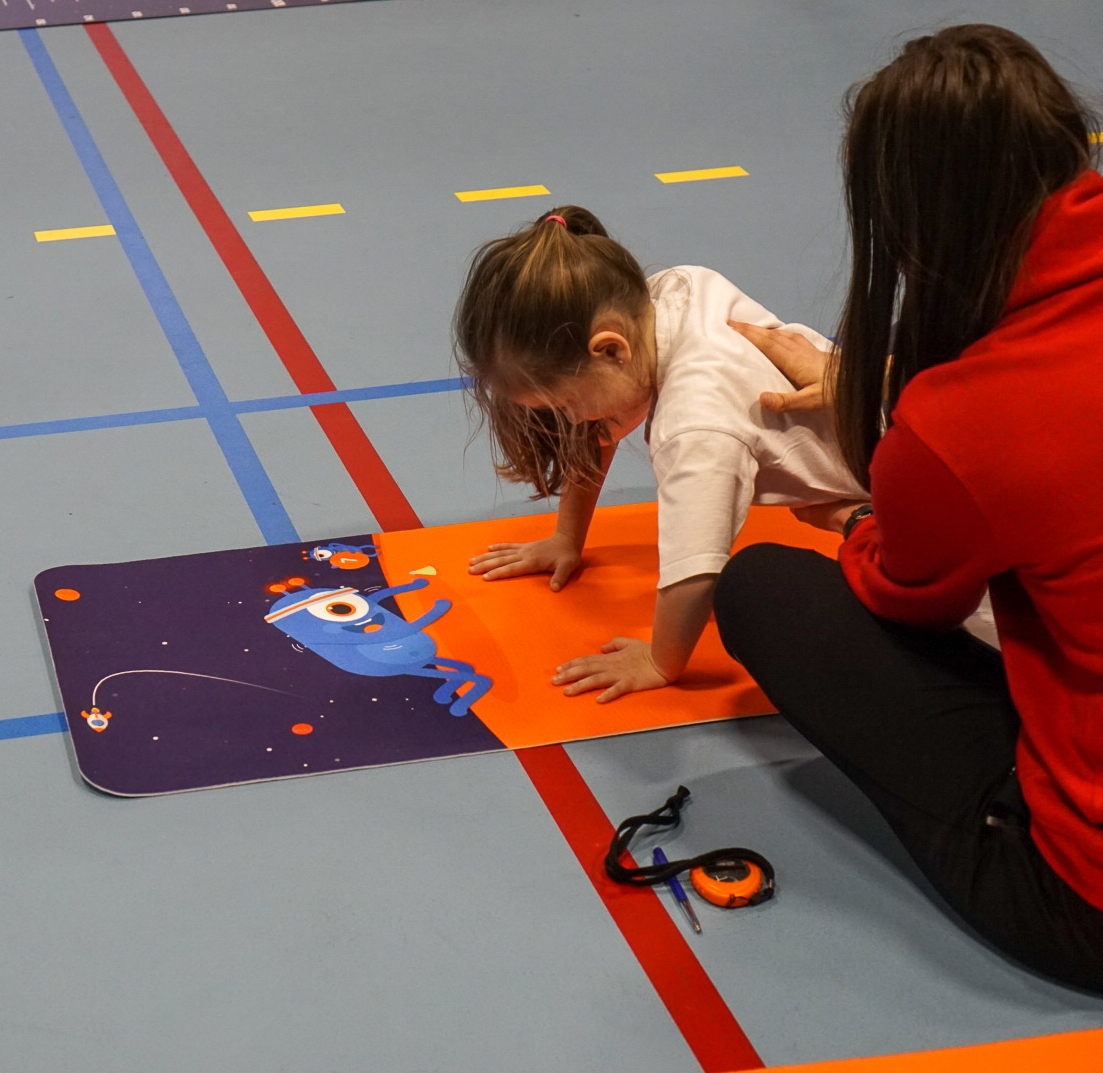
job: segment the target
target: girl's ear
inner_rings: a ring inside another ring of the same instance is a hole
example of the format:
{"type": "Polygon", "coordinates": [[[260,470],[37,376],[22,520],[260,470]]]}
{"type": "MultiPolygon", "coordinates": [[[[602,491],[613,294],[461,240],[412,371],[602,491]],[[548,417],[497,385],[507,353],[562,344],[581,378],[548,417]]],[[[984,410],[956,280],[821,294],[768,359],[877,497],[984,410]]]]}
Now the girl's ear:
{"type": "Polygon", "coordinates": [[[621,334],[607,329],[594,334],[589,342],[588,351],[591,359],[605,362],[611,365],[620,366],[627,365],[632,360],[632,351],[628,340],[621,334]]]}

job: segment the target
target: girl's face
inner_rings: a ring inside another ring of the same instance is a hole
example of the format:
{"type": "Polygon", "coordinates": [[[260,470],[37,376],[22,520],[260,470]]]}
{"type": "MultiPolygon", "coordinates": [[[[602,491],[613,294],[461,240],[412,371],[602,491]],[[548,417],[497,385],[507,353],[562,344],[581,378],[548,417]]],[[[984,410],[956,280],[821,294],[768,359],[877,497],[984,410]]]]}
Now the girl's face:
{"type": "Polygon", "coordinates": [[[641,383],[633,369],[627,364],[612,362],[599,357],[590,361],[580,373],[566,376],[547,388],[521,393],[512,397],[515,403],[532,408],[558,410],[572,424],[605,420],[613,428],[628,424],[635,428],[650,407],[652,393],[649,384],[641,383]]]}
{"type": "MultiPolygon", "coordinates": [[[[597,323],[589,345],[588,359],[578,372],[561,378],[550,386],[513,395],[512,401],[526,407],[558,410],[572,424],[604,420],[618,438],[635,428],[645,417],[650,407],[653,393],[651,383],[654,373],[653,346],[646,345],[646,332],[640,332],[640,341],[634,351],[619,320],[597,323]]],[[[652,332],[651,322],[644,317],[644,326],[652,332]]]]}

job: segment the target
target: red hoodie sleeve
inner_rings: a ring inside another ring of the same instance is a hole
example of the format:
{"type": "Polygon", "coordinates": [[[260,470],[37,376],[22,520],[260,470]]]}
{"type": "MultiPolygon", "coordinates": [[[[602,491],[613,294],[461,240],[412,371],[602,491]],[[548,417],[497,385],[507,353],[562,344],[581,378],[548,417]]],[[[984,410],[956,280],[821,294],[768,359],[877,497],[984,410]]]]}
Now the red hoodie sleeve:
{"type": "Polygon", "coordinates": [[[871,468],[871,494],[875,515],[858,523],[839,550],[839,561],[850,586],[868,610],[883,617],[915,626],[954,628],[976,609],[991,576],[1007,568],[998,561],[993,536],[976,502],[951,470],[904,422],[896,421],[877,446],[871,468]]]}

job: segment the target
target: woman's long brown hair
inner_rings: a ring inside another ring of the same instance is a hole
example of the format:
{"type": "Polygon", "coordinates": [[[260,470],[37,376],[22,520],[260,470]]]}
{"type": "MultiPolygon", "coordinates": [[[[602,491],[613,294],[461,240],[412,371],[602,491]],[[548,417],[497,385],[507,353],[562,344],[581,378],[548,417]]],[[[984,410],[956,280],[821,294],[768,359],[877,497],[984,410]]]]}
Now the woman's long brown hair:
{"type": "Polygon", "coordinates": [[[1018,34],[990,25],[961,25],[908,42],[896,60],[850,92],[843,158],[853,260],[850,288],[836,339],[834,370],[839,441],[846,463],[859,481],[868,487],[870,461],[883,428],[883,414],[890,414],[904,385],[921,370],[952,360],[994,327],[1004,308],[1042,202],[1090,166],[1089,113],[1038,51],[1018,34]]]}
{"type": "Polygon", "coordinates": [[[517,394],[536,394],[587,368],[592,325],[597,314],[612,311],[624,317],[627,329],[645,310],[650,297],[642,269],[628,251],[609,237],[601,222],[586,209],[570,205],[556,208],[513,235],[489,242],[476,251],[455,313],[453,329],[457,362],[470,383],[470,393],[489,427],[498,475],[509,480],[533,485],[536,499],[560,494],[565,483],[600,483],[604,475],[600,466],[600,445],[607,432],[602,421],[572,425],[556,408],[534,409],[511,401],[517,394]]]}

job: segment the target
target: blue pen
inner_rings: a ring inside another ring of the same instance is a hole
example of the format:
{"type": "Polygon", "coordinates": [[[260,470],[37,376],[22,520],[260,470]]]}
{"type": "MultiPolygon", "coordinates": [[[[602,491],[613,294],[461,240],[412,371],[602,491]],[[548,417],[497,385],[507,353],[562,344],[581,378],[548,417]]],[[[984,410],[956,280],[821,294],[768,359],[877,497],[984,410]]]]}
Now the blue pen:
{"type": "MultiPolygon", "coordinates": [[[[671,876],[666,882],[675,898],[679,902],[686,913],[695,932],[702,933],[701,925],[684,889],[676,876],[671,876]]],[[[664,865],[669,863],[667,858],[661,848],[655,847],[653,851],[653,863],[657,865],[664,865]]]]}

